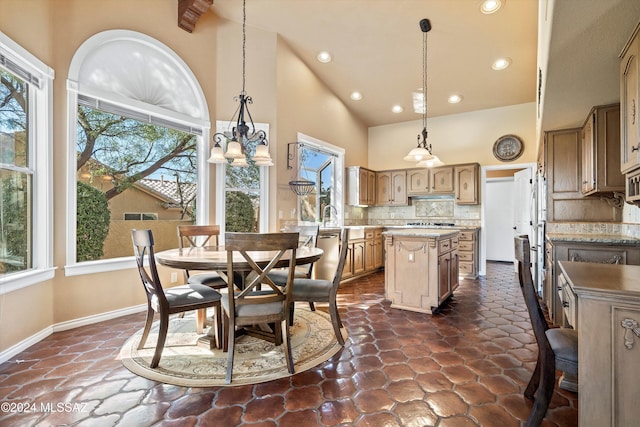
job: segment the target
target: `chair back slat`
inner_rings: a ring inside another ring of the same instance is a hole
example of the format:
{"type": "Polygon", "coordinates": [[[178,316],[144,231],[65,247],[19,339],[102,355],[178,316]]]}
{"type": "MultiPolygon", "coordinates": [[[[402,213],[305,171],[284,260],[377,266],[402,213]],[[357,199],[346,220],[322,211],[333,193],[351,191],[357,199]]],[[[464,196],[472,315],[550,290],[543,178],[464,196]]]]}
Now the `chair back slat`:
{"type": "Polygon", "coordinates": [[[148,229],[144,230],[140,230],[132,229],[131,233],[135,258],[138,270],[149,303],[157,299],[158,304],[162,306],[168,306],[165,294],[160,281],[155,260],[154,242],[152,231],[148,229]],[[145,258],[148,259],[148,267],[145,266],[145,258]]]}
{"type": "MultiPolygon", "coordinates": [[[[220,225],[178,225],[177,230],[179,241],[179,248],[214,246],[218,246],[219,242],[218,238],[220,233],[220,225]]],[[[190,276],[190,271],[185,268],[185,273],[187,280],[190,276]]]]}

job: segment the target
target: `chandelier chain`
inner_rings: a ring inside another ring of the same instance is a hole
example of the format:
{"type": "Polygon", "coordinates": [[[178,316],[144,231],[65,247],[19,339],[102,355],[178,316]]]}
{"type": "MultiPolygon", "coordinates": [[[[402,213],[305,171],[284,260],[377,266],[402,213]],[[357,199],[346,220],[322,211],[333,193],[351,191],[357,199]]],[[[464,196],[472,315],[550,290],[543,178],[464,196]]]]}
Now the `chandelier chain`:
{"type": "Polygon", "coordinates": [[[242,43],[242,95],[246,94],[245,89],[246,62],[246,0],[243,0],[243,12],[242,43]]]}
{"type": "Polygon", "coordinates": [[[423,103],[424,101],[423,108],[424,108],[423,113],[423,127],[426,128],[427,124],[427,32],[423,32],[424,37],[423,38],[423,103]]]}

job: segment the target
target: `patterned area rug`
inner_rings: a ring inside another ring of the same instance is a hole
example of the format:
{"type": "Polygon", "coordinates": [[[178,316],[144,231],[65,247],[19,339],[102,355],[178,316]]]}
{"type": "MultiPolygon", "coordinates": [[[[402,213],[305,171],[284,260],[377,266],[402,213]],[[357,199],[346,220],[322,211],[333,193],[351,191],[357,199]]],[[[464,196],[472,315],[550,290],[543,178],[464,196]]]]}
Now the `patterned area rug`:
{"type": "MultiPolygon", "coordinates": [[[[224,386],[227,366],[227,354],[218,349],[210,350],[207,345],[197,343],[199,335],[195,333],[195,313],[189,313],[183,318],[171,317],[167,339],[159,365],[156,369],[148,368],[154,352],[159,323],[155,321],[144,349],[137,349],[142,333],[142,329],[127,340],[120,353],[120,357],[125,367],[136,374],[154,381],[181,386],[194,387],[224,386]]],[[[294,364],[296,373],[302,372],[320,364],[333,356],[342,348],[335,339],[329,315],[320,311],[310,311],[307,304],[296,306],[294,323],[290,329],[294,364]]],[[[236,342],[232,385],[254,384],[289,376],[282,347],[250,336],[241,336],[236,342]]],[[[343,327],[342,333],[346,340],[346,331],[343,327]]]]}

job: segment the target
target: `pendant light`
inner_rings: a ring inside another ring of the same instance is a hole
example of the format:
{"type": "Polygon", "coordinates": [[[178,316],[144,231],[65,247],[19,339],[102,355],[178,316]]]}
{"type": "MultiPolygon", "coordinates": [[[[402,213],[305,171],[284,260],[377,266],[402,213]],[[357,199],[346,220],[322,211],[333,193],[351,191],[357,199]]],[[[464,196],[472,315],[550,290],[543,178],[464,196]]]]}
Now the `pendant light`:
{"type": "Polygon", "coordinates": [[[444,164],[437,156],[433,154],[431,144],[427,144],[427,34],[431,29],[431,25],[429,19],[422,19],[420,22],[420,28],[423,33],[423,69],[422,102],[422,109],[421,107],[423,128],[417,137],[418,144],[416,148],[412,149],[403,160],[418,162],[416,166],[423,167],[430,167],[439,166],[444,164]]]}
{"type": "Polygon", "coordinates": [[[235,100],[240,103],[230,123],[235,121],[235,125],[229,133],[232,139],[222,133],[213,134],[214,145],[208,162],[213,163],[229,164],[238,167],[244,167],[249,166],[249,160],[258,166],[272,166],[273,163],[269,153],[266,133],[262,130],[256,130],[254,123],[248,108],[253,102],[252,98],[245,92],[246,72],[246,0],[243,0],[242,54],[242,90],[235,100]],[[226,154],[224,153],[220,143],[228,139],[226,154]],[[250,126],[246,123],[245,112],[249,121],[250,126]],[[251,154],[252,147],[255,146],[255,153],[251,154]]]}

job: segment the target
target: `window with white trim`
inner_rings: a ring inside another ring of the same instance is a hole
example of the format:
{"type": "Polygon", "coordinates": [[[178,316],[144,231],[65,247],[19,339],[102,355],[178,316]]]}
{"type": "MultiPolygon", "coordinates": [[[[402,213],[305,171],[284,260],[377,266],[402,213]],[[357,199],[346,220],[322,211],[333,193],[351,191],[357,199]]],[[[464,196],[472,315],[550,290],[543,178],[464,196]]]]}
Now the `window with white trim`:
{"type": "Polygon", "coordinates": [[[53,71],[24,49],[0,32],[0,295],[53,277],[52,260],[52,234],[51,115],[53,71]]]}

